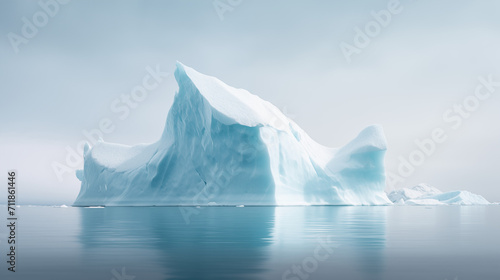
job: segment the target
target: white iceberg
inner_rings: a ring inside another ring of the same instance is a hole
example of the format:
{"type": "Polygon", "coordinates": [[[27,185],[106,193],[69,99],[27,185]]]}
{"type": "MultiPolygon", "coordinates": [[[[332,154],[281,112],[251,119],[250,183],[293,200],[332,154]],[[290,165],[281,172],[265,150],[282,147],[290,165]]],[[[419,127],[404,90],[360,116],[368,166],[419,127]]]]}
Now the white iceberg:
{"type": "Polygon", "coordinates": [[[468,191],[452,191],[444,193],[434,187],[424,184],[420,184],[413,187],[400,189],[388,193],[388,197],[394,204],[415,205],[485,205],[490,204],[485,198],[480,195],[475,194],[468,191]]]}
{"type": "Polygon", "coordinates": [[[386,140],[381,127],[372,125],[364,130],[353,140],[342,148],[329,148],[316,143],[297,125],[272,104],[245,90],[231,87],[216,78],[205,75],[178,63],[175,75],[179,88],[169,112],[162,137],[155,143],[130,146],[100,142],[92,147],[86,146],[84,153],[84,169],[77,172],[77,176],[82,182],[80,192],[74,204],[78,206],[149,205],[374,205],[391,204],[385,193],[385,173],[383,161],[386,150],[386,140]]]}

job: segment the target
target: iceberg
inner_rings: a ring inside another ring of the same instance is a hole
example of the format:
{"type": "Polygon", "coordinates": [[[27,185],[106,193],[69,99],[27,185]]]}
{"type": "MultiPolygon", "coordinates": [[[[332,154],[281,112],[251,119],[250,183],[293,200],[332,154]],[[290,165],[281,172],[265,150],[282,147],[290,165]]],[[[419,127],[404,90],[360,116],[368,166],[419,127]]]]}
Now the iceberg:
{"type": "Polygon", "coordinates": [[[277,107],[243,89],[231,87],[214,77],[202,74],[178,62],[175,73],[175,77],[179,87],[168,114],[163,134],[159,140],[153,143],[128,146],[100,141],[92,147],[86,145],[84,151],[84,168],[76,173],[81,182],[80,192],[74,203],[75,206],[107,206],[218,205],[380,205],[391,204],[385,192],[385,170],[383,161],[386,150],[386,141],[382,128],[376,125],[367,127],[352,141],[340,148],[329,148],[316,143],[294,122],[285,116],[277,107]]]}
{"type": "Polygon", "coordinates": [[[425,184],[420,184],[413,187],[400,189],[388,193],[388,197],[393,203],[401,205],[485,205],[490,204],[485,198],[480,195],[475,194],[468,191],[458,191],[442,192],[436,188],[425,184]]]}

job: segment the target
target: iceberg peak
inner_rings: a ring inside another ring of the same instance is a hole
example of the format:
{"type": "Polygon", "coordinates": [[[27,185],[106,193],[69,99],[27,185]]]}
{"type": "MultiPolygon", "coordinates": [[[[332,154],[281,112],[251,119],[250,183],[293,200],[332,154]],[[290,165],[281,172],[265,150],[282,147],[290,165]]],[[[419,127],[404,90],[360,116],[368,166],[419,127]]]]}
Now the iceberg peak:
{"type": "Polygon", "coordinates": [[[177,67],[174,74],[180,88],[179,93],[195,93],[201,95],[214,112],[214,117],[228,125],[233,124],[239,124],[251,127],[262,125],[271,125],[270,120],[279,119],[284,123],[288,123],[288,118],[276,107],[270,103],[251,93],[246,90],[229,86],[217,78],[200,73],[193,69],[177,61],[177,67]]]}

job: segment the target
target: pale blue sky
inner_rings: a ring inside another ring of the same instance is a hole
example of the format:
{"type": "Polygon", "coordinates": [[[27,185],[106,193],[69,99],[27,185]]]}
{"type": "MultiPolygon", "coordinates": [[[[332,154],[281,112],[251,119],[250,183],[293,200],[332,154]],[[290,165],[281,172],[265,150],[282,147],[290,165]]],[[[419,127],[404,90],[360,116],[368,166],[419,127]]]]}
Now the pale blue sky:
{"type": "Polygon", "coordinates": [[[243,1],[219,17],[212,1],[72,1],[60,7],[56,14],[15,52],[7,34],[12,32],[22,36],[23,16],[31,21],[42,10],[37,1],[1,1],[0,6],[0,68],[2,101],[0,105],[1,171],[18,168],[22,203],[71,204],[79,191],[79,180],[67,173],[60,182],[50,166],[56,161],[65,164],[66,146],[75,147],[84,137],[81,131],[97,128],[102,118],[110,118],[115,126],[114,131],[103,136],[106,141],[130,144],[155,141],[160,135],[177,86],[172,75],[166,78],[123,120],[109,107],[122,94],[127,94],[147,76],[146,66],[159,67],[161,71],[173,73],[176,59],[206,74],[216,76],[230,85],[247,89],[281,108],[319,143],[333,147],[345,144],[367,125],[378,123],[384,127],[389,143],[386,168],[397,175],[398,156],[406,157],[417,148],[413,141],[430,136],[434,128],[441,127],[448,136],[413,174],[395,186],[402,187],[425,182],[443,190],[465,189],[481,194],[491,201],[500,201],[500,183],[497,161],[500,157],[500,128],[500,88],[487,99],[455,130],[442,117],[445,112],[475,92],[479,76],[493,75],[493,79],[500,81],[500,25],[498,1],[400,1],[401,12],[392,15],[390,22],[348,63],[340,48],[342,42],[353,44],[356,27],[363,28],[373,20],[371,12],[386,9],[389,1],[243,1]]]}

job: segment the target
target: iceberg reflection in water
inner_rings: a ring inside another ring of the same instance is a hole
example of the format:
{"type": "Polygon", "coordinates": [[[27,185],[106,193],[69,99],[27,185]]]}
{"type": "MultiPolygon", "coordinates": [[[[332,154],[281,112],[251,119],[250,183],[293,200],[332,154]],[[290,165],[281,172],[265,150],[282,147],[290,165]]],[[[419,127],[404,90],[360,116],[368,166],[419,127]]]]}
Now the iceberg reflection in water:
{"type": "Polygon", "coordinates": [[[18,272],[13,275],[0,270],[0,279],[117,279],[140,280],[173,279],[396,279],[499,279],[500,245],[497,238],[500,234],[500,205],[463,207],[455,206],[427,207],[391,206],[377,207],[324,206],[308,207],[205,207],[199,208],[153,207],[59,208],[47,207],[23,207],[19,209],[20,216],[18,272]],[[192,213],[186,223],[186,214],[192,213]]]}
{"type": "MultiPolygon", "coordinates": [[[[321,279],[333,273],[337,274],[343,271],[347,275],[352,275],[354,270],[361,275],[377,275],[381,273],[385,240],[385,207],[247,207],[243,208],[225,207],[213,207],[197,208],[199,214],[190,216],[190,221],[188,225],[177,207],[168,207],[146,208],[140,207],[109,207],[101,211],[91,211],[81,208],[82,226],[81,241],[87,252],[84,257],[86,264],[90,266],[96,262],[97,251],[109,252],[111,250],[129,248],[133,251],[139,250],[137,259],[154,256],[146,269],[141,261],[128,263],[125,258],[121,265],[129,267],[129,271],[137,271],[136,275],[164,275],[166,279],[261,279],[281,279],[286,271],[295,264],[301,265],[306,257],[314,255],[315,248],[320,245],[318,239],[330,238],[336,247],[330,255],[327,251],[320,253],[328,256],[327,260],[318,263],[317,269],[310,273],[305,270],[295,276],[314,275],[316,279],[321,279]],[[353,266],[348,270],[345,266],[346,260],[353,266]],[[345,267],[336,267],[336,263],[345,267]],[[103,226],[95,227],[96,223],[103,226]]],[[[102,262],[106,261],[108,257],[104,255],[102,262]]]]}

